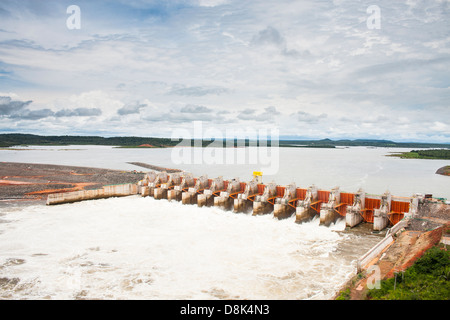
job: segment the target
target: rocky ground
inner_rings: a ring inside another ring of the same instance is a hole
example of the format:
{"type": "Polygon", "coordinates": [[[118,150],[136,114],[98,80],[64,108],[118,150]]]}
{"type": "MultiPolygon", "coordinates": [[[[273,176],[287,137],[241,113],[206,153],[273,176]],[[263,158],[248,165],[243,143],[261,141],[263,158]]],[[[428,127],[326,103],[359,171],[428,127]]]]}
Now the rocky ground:
{"type": "Polygon", "coordinates": [[[0,201],[13,200],[43,200],[49,193],[64,192],[87,189],[98,189],[105,185],[131,183],[135,183],[143,178],[145,173],[140,171],[125,171],[86,167],[66,166],[46,164],[14,163],[10,162],[0,162],[0,201]]]}
{"type": "Polygon", "coordinates": [[[445,176],[450,176],[450,166],[446,166],[439,168],[436,172],[436,174],[447,175],[445,176]]]}
{"type": "MultiPolygon", "coordinates": [[[[381,280],[394,277],[395,273],[403,271],[409,267],[429,249],[434,246],[440,243],[442,239],[450,234],[450,206],[438,201],[427,200],[420,205],[418,215],[411,219],[404,230],[400,230],[394,237],[395,241],[369,264],[379,266],[381,280]]],[[[364,271],[349,281],[343,289],[350,288],[349,299],[354,300],[364,300],[367,293],[367,282],[371,274],[367,274],[364,271]]]]}
{"type": "Polygon", "coordinates": [[[420,206],[418,214],[416,218],[422,218],[430,220],[434,220],[438,222],[447,221],[450,217],[450,206],[438,201],[428,201],[426,202],[420,206]]]}

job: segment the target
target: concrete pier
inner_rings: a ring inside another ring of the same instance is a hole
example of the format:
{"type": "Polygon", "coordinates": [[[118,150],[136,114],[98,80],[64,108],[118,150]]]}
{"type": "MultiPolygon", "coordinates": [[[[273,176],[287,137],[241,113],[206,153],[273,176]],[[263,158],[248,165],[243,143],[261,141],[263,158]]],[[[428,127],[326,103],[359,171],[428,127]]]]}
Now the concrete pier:
{"type": "Polygon", "coordinates": [[[318,224],[328,226],[332,223],[333,223],[340,217],[336,210],[335,211],[336,206],[340,203],[340,192],[339,187],[337,187],[332,189],[330,193],[328,202],[322,204],[320,212],[320,223],[318,224]]]}
{"type": "Polygon", "coordinates": [[[165,183],[161,183],[159,187],[157,187],[154,191],[154,198],[157,199],[168,199],[168,193],[169,189],[171,189],[175,186],[180,185],[182,180],[182,176],[181,173],[177,172],[178,173],[172,173],[168,175],[168,181],[165,183]]]}
{"type": "Polygon", "coordinates": [[[355,193],[355,198],[353,203],[352,205],[347,207],[346,214],[346,226],[350,227],[351,228],[357,225],[363,221],[362,211],[365,209],[365,192],[361,189],[360,188],[356,194],[355,193]]]}
{"type": "Polygon", "coordinates": [[[380,231],[387,227],[389,223],[389,214],[391,210],[391,196],[390,192],[386,191],[381,197],[381,201],[380,208],[374,210],[373,230],[378,231],[380,231]]]}
{"type": "Polygon", "coordinates": [[[140,193],[142,197],[146,197],[149,196],[150,193],[149,188],[148,186],[141,186],[140,190],[142,191],[140,193]]]}
{"type": "Polygon", "coordinates": [[[154,198],[158,200],[161,199],[167,199],[167,193],[168,189],[166,188],[159,187],[154,189],[154,198]]]}
{"type": "Polygon", "coordinates": [[[256,196],[254,201],[253,204],[253,215],[258,215],[265,214],[269,213],[273,211],[273,202],[268,202],[275,199],[276,195],[276,188],[277,186],[275,182],[272,182],[265,186],[265,188],[263,194],[261,195],[256,196]]]}
{"type": "Polygon", "coordinates": [[[182,204],[192,204],[197,203],[197,195],[198,195],[194,188],[189,188],[187,192],[182,192],[182,204]]]}
{"type": "Polygon", "coordinates": [[[170,201],[181,201],[182,190],[184,190],[179,186],[174,186],[174,188],[169,190],[168,191],[167,199],[170,201]]]}
{"type": "Polygon", "coordinates": [[[148,185],[150,182],[154,182],[157,176],[156,172],[152,171],[150,172],[149,172],[145,175],[144,179],[138,182],[138,193],[142,195],[141,196],[145,197],[150,195],[150,190],[148,186],[148,185]]]}
{"type": "Polygon", "coordinates": [[[392,197],[388,190],[381,196],[367,194],[361,189],[354,193],[341,192],[338,186],[330,191],[319,190],[313,185],[307,189],[299,188],[293,183],[287,186],[279,186],[274,182],[267,184],[262,184],[260,172],[254,172],[254,179],[247,183],[240,182],[238,178],[230,180],[225,180],[221,177],[210,179],[205,175],[195,179],[190,173],[179,172],[170,174],[163,172],[148,172],[143,179],[131,187],[115,186],[106,186],[101,189],[70,192],[48,195],[47,204],[53,204],[136,194],[144,196],[153,196],[157,199],[164,199],[180,201],[184,204],[196,204],[200,207],[212,205],[236,212],[249,212],[253,210],[252,215],[266,214],[273,212],[274,217],[281,219],[290,217],[295,210],[296,216],[295,223],[307,222],[319,214],[320,224],[328,226],[339,218],[345,218],[347,227],[353,227],[362,222],[372,223],[374,231],[380,231],[387,227],[395,225],[405,217],[413,217],[417,215],[419,204],[426,200],[427,196],[418,194],[409,198],[405,197],[392,197]]]}
{"type": "MultiPolygon", "coordinates": [[[[196,190],[190,183],[189,188],[183,188],[176,186],[168,190],[167,198],[180,200],[187,204],[197,203],[198,206],[208,206],[215,205],[229,211],[232,207],[234,212],[249,212],[253,210],[253,215],[266,214],[272,212],[277,219],[289,218],[295,210],[296,216],[295,223],[307,222],[316,216],[320,216],[320,224],[328,226],[340,218],[345,218],[347,227],[353,227],[362,222],[371,223],[376,231],[381,230],[400,221],[406,216],[414,216],[417,211],[418,204],[425,196],[419,195],[409,198],[388,196],[388,191],[384,196],[368,195],[362,189],[355,193],[340,192],[338,186],[331,191],[319,190],[313,185],[307,189],[296,188],[294,184],[287,186],[278,186],[273,182],[267,185],[261,183],[261,176],[254,176],[253,180],[247,183],[240,183],[238,178],[227,181],[218,178],[223,185],[223,189],[219,190],[213,185],[217,184],[214,180],[203,177],[191,180],[197,181],[202,180],[201,188],[199,184],[196,190]]],[[[146,194],[149,190],[142,186],[142,193],[146,194]]]]}
{"type": "Polygon", "coordinates": [[[296,218],[295,222],[297,223],[301,223],[310,221],[313,217],[315,217],[317,213],[315,211],[311,206],[311,204],[316,202],[318,198],[318,194],[317,189],[318,188],[313,185],[307,189],[306,195],[304,200],[298,200],[297,202],[296,213],[296,218]]]}
{"type": "Polygon", "coordinates": [[[339,218],[345,218],[347,227],[353,227],[362,222],[373,224],[373,230],[380,231],[388,227],[394,226],[407,218],[413,218],[417,215],[420,204],[427,200],[431,195],[416,194],[411,197],[393,197],[388,190],[382,196],[366,194],[361,188],[355,193],[341,192],[337,186],[330,191],[317,189],[314,185],[307,189],[299,188],[293,183],[287,186],[280,186],[273,182],[266,184],[262,184],[262,172],[254,172],[254,179],[247,183],[240,182],[238,177],[231,180],[225,180],[221,177],[210,179],[205,175],[195,179],[190,173],[179,172],[168,174],[164,172],[149,172],[137,184],[131,184],[107,186],[97,190],[87,190],[50,194],[47,199],[47,205],[136,194],[144,196],[152,196],[156,199],[164,199],[180,201],[184,204],[196,204],[200,207],[212,205],[236,212],[249,212],[253,210],[253,215],[272,213],[278,219],[289,218],[295,210],[296,216],[295,223],[307,222],[319,214],[321,225],[329,226],[339,218]]]}
{"type": "Polygon", "coordinates": [[[205,189],[209,187],[209,183],[207,175],[203,175],[196,180],[194,187],[189,187],[187,191],[182,192],[182,203],[185,204],[197,204],[197,198],[198,194],[203,192],[205,189]]]}
{"type": "Polygon", "coordinates": [[[228,182],[228,185],[226,191],[224,191],[220,192],[220,195],[214,198],[214,206],[220,207],[225,210],[229,210],[232,208],[235,198],[234,200],[233,196],[235,197],[239,194],[241,193],[241,183],[239,180],[239,178],[235,178],[228,182]]]}
{"type": "Polygon", "coordinates": [[[209,188],[205,189],[203,193],[198,195],[197,199],[197,203],[199,207],[205,206],[209,207],[214,205],[214,198],[217,194],[218,193],[224,190],[224,181],[222,177],[218,177],[213,180],[209,188]]]}
{"type": "Polygon", "coordinates": [[[149,192],[149,196],[154,197],[155,193],[155,190],[160,187],[161,184],[166,183],[167,183],[169,177],[167,173],[168,172],[163,171],[165,172],[160,172],[156,174],[156,178],[153,182],[149,182],[148,184],[149,192]]]}
{"type": "Polygon", "coordinates": [[[194,187],[195,183],[195,179],[191,173],[184,173],[181,178],[181,182],[179,185],[175,185],[172,189],[168,190],[167,200],[171,201],[182,201],[182,193],[183,191],[187,191],[189,187],[194,187]]]}
{"type": "Polygon", "coordinates": [[[284,194],[282,198],[276,198],[276,199],[274,203],[274,209],[273,213],[275,217],[281,220],[290,217],[295,211],[296,210],[294,206],[290,204],[290,201],[294,200],[296,197],[296,187],[295,183],[293,183],[285,187],[284,194]]]}
{"type": "Polygon", "coordinates": [[[409,212],[404,216],[410,218],[414,218],[417,216],[419,208],[419,203],[423,202],[424,200],[424,195],[420,194],[414,194],[413,197],[410,198],[409,205],[409,212]]]}
{"type": "Polygon", "coordinates": [[[248,213],[252,211],[253,203],[252,197],[253,198],[258,195],[258,181],[255,179],[254,179],[246,184],[244,192],[240,194],[238,194],[236,199],[234,199],[233,208],[233,212],[237,213],[241,212],[242,213],[248,213]]]}

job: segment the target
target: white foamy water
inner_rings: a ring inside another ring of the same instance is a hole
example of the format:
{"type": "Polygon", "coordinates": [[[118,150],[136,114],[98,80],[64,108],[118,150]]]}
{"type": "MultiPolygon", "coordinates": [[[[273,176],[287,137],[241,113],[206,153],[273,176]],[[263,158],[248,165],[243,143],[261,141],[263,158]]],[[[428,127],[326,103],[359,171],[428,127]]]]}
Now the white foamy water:
{"type": "Polygon", "coordinates": [[[354,274],[356,260],[379,240],[380,236],[345,231],[345,222],[339,222],[330,227],[319,226],[318,219],[302,225],[294,223],[294,218],[278,221],[270,215],[254,216],[211,208],[183,205],[179,203],[132,196],[131,197],[106,199],[54,206],[6,207],[0,214],[0,298],[15,299],[247,299],[328,299],[354,274]]]}

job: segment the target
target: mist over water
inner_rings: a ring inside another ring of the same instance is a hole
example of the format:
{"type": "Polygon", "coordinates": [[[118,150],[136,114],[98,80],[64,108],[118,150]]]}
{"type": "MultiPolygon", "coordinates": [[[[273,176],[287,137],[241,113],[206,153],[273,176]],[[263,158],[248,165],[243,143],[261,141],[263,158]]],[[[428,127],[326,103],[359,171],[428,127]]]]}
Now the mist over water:
{"type": "Polygon", "coordinates": [[[29,299],[329,299],[355,271],[355,261],[379,240],[380,236],[345,230],[345,221],[340,221],[330,227],[319,226],[318,219],[302,225],[294,223],[294,218],[278,221],[272,215],[256,216],[237,214],[219,209],[184,205],[177,202],[132,196],[131,197],[106,199],[54,206],[41,205],[3,208],[0,218],[0,299],[29,299]]]}

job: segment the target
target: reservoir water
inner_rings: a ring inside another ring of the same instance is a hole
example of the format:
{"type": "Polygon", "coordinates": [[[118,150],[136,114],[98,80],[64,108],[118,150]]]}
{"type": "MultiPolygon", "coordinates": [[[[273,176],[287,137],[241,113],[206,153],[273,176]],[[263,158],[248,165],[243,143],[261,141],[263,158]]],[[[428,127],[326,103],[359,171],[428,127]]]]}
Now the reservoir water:
{"type": "MultiPolygon", "coordinates": [[[[116,148],[108,146],[74,146],[56,147],[31,146],[18,150],[0,150],[0,161],[53,164],[96,167],[123,170],[146,170],[127,162],[142,162],[169,168],[179,168],[190,172],[197,176],[207,174],[211,179],[221,175],[225,179],[239,177],[243,182],[251,179],[253,171],[262,171],[264,183],[274,181],[281,185],[295,182],[297,186],[306,188],[314,183],[319,189],[328,190],[339,185],[344,192],[355,192],[362,187],[368,194],[382,194],[388,189],[393,195],[409,197],[415,193],[430,193],[434,196],[450,199],[450,177],[435,174],[437,169],[450,164],[448,160],[403,159],[385,156],[395,152],[402,152],[412,150],[401,148],[376,148],[356,147],[331,149],[311,148],[279,148],[278,154],[268,157],[276,172],[269,175],[265,169],[271,167],[267,164],[262,163],[251,164],[246,161],[241,164],[236,160],[228,164],[223,160],[224,164],[209,164],[205,161],[199,164],[189,163],[175,163],[177,155],[174,148],[155,149],[137,148],[116,148]]],[[[260,156],[257,160],[262,160],[260,156]]]]}
{"type": "MultiPolygon", "coordinates": [[[[279,222],[270,215],[260,216],[233,213],[214,208],[200,208],[167,201],[131,196],[132,197],[96,200],[56,206],[11,204],[0,206],[0,299],[278,299],[329,299],[355,273],[356,260],[381,239],[382,234],[372,234],[368,225],[362,225],[350,231],[345,229],[345,222],[339,221],[329,227],[319,226],[318,219],[301,225],[294,223],[294,217],[279,222]]],[[[416,192],[450,198],[450,178],[436,175],[435,170],[449,163],[438,160],[405,160],[384,156],[404,149],[363,148],[323,149],[281,148],[279,152],[279,170],[272,176],[263,175],[264,182],[275,181],[280,184],[295,182],[300,188],[314,184],[323,190],[339,185],[342,190],[353,192],[362,187],[369,193],[380,194],[388,189],[396,196],[409,196],[416,192]]],[[[126,163],[135,161],[188,170],[195,175],[207,174],[210,178],[222,175],[225,179],[239,177],[244,181],[250,179],[253,171],[262,168],[251,164],[174,164],[172,149],[124,149],[94,146],[30,147],[25,150],[0,150],[0,161],[40,163],[98,167],[126,170],[143,169],[126,163]]]]}

